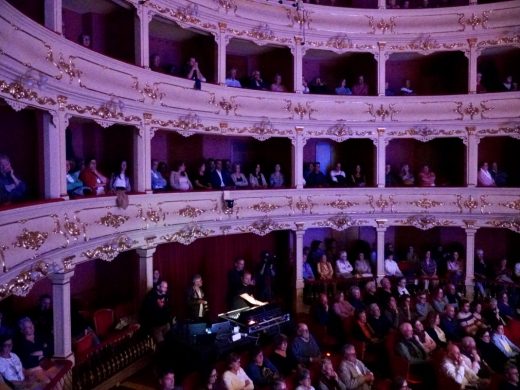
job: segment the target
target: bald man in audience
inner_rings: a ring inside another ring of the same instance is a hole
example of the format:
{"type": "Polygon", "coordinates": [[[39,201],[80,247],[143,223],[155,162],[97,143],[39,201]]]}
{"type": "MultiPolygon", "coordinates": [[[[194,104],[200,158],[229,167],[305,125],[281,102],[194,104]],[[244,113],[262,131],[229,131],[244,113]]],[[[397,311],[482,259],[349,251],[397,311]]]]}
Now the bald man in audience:
{"type": "Polygon", "coordinates": [[[447,354],[442,363],[441,368],[444,375],[453,380],[463,388],[470,386],[479,388],[479,378],[470,365],[467,364],[467,360],[463,359],[458,346],[454,344],[450,343],[447,348],[447,354]]]}

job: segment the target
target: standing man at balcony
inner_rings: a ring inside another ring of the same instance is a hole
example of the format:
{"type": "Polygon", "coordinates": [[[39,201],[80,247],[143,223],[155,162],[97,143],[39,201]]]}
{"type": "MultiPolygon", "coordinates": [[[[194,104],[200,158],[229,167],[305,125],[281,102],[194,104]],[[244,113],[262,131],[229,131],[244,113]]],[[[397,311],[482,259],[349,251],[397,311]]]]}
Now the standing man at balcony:
{"type": "Polygon", "coordinates": [[[186,77],[189,79],[194,80],[195,84],[194,85],[194,89],[200,90],[201,88],[201,84],[202,82],[206,82],[206,79],[200,71],[198,63],[194,57],[191,57],[188,61],[186,68],[186,77]]]}
{"type": "Polygon", "coordinates": [[[141,321],[145,329],[149,331],[152,336],[157,343],[161,343],[170,328],[171,313],[168,294],[168,283],[164,280],[157,284],[156,288],[149,291],[145,298],[141,313],[141,321]]]}
{"type": "Polygon", "coordinates": [[[26,187],[25,183],[21,180],[17,178],[11,165],[10,159],[6,155],[0,154],[0,204],[9,203],[15,201],[21,200],[25,197],[26,193],[26,187]]]}

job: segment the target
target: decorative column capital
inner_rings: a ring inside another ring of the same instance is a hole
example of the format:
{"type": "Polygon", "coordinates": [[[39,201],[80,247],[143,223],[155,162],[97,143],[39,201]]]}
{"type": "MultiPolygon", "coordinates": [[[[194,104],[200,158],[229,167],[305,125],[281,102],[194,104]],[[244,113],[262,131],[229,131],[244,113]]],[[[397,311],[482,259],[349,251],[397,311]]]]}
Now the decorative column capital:
{"type": "Polygon", "coordinates": [[[137,248],[136,251],[140,259],[144,259],[152,257],[156,250],[157,249],[156,246],[147,246],[145,247],[137,248]]]}
{"type": "Polygon", "coordinates": [[[52,273],[48,276],[51,281],[52,285],[60,285],[69,284],[71,279],[74,274],[74,270],[70,270],[72,271],[62,272],[52,273]]]}
{"type": "Polygon", "coordinates": [[[303,222],[295,222],[295,230],[297,234],[301,234],[302,235],[306,232],[305,225],[303,222]]]}

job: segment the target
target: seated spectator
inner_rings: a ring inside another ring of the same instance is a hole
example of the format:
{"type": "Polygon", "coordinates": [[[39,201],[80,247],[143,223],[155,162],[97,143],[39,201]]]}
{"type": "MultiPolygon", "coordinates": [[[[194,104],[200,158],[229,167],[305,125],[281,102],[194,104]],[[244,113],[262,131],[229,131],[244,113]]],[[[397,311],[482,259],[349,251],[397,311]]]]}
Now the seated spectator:
{"type": "Polygon", "coordinates": [[[396,295],[398,298],[405,295],[408,296],[410,296],[411,295],[408,289],[407,288],[407,282],[406,278],[402,277],[401,277],[397,280],[396,289],[396,295]]]}
{"type": "Polygon", "coordinates": [[[224,189],[222,188],[233,186],[234,184],[229,173],[223,169],[222,160],[215,160],[215,169],[211,173],[210,179],[212,188],[215,189],[224,189]]]}
{"type": "Polygon", "coordinates": [[[377,303],[373,303],[369,305],[368,322],[370,326],[374,332],[376,338],[381,340],[385,337],[392,326],[385,316],[383,316],[379,307],[377,303]]]}
{"type": "Polygon", "coordinates": [[[516,366],[512,364],[508,364],[505,369],[505,379],[504,383],[502,383],[499,389],[502,390],[510,390],[519,389],[520,387],[519,371],[517,367],[516,366]]]}
{"type": "Polygon", "coordinates": [[[117,171],[112,174],[110,182],[110,189],[113,191],[119,191],[130,192],[131,190],[130,180],[126,173],[127,167],[127,163],[124,159],[120,164],[117,171]]]}
{"type": "Polygon", "coordinates": [[[352,95],[352,91],[347,87],[346,83],[346,79],[342,79],[342,80],[339,87],[338,86],[335,90],[336,95],[352,95]]]}
{"type": "Polygon", "coordinates": [[[340,256],[338,260],[336,260],[336,274],[338,277],[347,278],[352,277],[353,268],[350,262],[348,261],[347,256],[347,252],[345,251],[340,251],[340,256]]]}
{"type": "Polygon", "coordinates": [[[288,350],[288,337],[281,333],[276,335],[273,342],[274,346],[274,351],[270,356],[270,360],[276,368],[279,373],[284,377],[290,375],[296,367],[296,362],[288,350]]]}
{"type": "Polygon", "coordinates": [[[404,81],[404,85],[400,88],[400,94],[403,96],[411,96],[416,95],[415,91],[412,88],[411,84],[411,80],[407,79],[404,81]]]}
{"type": "Polygon", "coordinates": [[[413,186],[415,182],[415,178],[413,174],[410,169],[409,165],[408,164],[404,164],[401,169],[400,175],[401,181],[404,186],[413,186]]]}
{"type": "Polygon", "coordinates": [[[316,162],[313,164],[314,170],[310,172],[309,173],[306,179],[306,183],[307,187],[322,187],[326,186],[327,182],[327,180],[325,176],[321,170],[321,166],[320,162],[316,162]]]}
{"type": "Polygon", "coordinates": [[[259,70],[252,71],[252,75],[250,81],[249,88],[255,90],[267,90],[267,86],[264,82],[262,78],[259,70]]]}
{"type": "Polygon", "coordinates": [[[427,300],[427,291],[423,291],[418,294],[417,294],[415,307],[415,311],[417,314],[417,319],[421,321],[425,321],[429,313],[434,310],[433,308],[427,300]]]}
{"type": "Polygon", "coordinates": [[[344,293],[341,291],[337,292],[335,297],[335,301],[333,305],[333,310],[336,316],[340,318],[343,321],[350,319],[354,315],[355,309],[349,302],[345,300],[344,293]]]}
{"type": "Polygon", "coordinates": [[[326,293],[320,293],[318,300],[312,307],[311,312],[314,322],[327,328],[331,325],[331,309],[329,304],[328,297],[326,293]]]}
{"type": "Polygon", "coordinates": [[[479,383],[479,379],[477,375],[473,370],[471,366],[467,364],[467,360],[463,359],[458,346],[450,343],[447,348],[447,354],[442,363],[442,373],[459,384],[463,388],[471,386],[478,388],[479,383]]]}
{"type": "Polygon", "coordinates": [[[297,377],[297,381],[298,385],[295,390],[315,390],[311,383],[311,374],[309,370],[305,368],[301,368],[298,373],[297,377]]]}
{"type": "Polygon", "coordinates": [[[187,79],[194,80],[194,89],[199,90],[201,89],[201,84],[202,82],[206,82],[206,79],[201,72],[199,68],[199,64],[198,63],[194,57],[191,57],[187,62],[185,74],[187,79]]]}
{"type": "Polygon", "coordinates": [[[505,335],[504,330],[504,325],[501,324],[496,327],[491,340],[500,351],[510,359],[516,358],[520,352],[520,348],[516,345],[505,335]]]}
{"type": "Polygon", "coordinates": [[[387,0],[387,3],[386,8],[389,9],[399,9],[400,7],[400,6],[397,2],[397,0],[387,0]]]}
{"type": "Polygon", "coordinates": [[[172,369],[166,369],[160,374],[159,381],[159,385],[158,389],[163,390],[173,390],[176,388],[175,385],[175,375],[172,369]]]}
{"type": "Polygon", "coordinates": [[[274,172],[270,175],[270,187],[273,188],[282,188],[284,185],[284,177],[282,173],[281,172],[281,165],[276,163],[274,172]]]}
{"type": "Polygon", "coordinates": [[[89,189],[84,186],[83,182],[79,178],[80,171],[74,170],[74,162],[71,160],[66,160],[66,174],[67,194],[72,197],[77,196],[81,196],[85,195],[85,189],[88,193],[89,189]]]}
{"type": "Polygon", "coordinates": [[[411,298],[409,294],[404,294],[399,297],[399,308],[400,320],[403,321],[413,323],[415,320],[417,316],[411,303],[411,298]]]}
{"type": "Polygon", "coordinates": [[[393,172],[392,170],[392,166],[390,164],[386,164],[385,169],[385,187],[393,187],[397,185],[398,181],[396,176],[393,172]]]}
{"type": "Polygon", "coordinates": [[[0,375],[6,380],[13,384],[17,388],[24,388],[22,383],[25,379],[24,372],[20,358],[14,353],[12,352],[13,344],[12,338],[6,335],[0,337],[0,375]]]}
{"type": "Polygon", "coordinates": [[[495,329],[499,324],[505,325],[507,320],[503,318],[498,307],[498,301],[494,298],[490,298],[488,307],[484,311],[483,316],[485,320],[486,324],[488,324],[491,328],[495,329]]]}
{"type": "Polygon", "coordinates": [[[446,347],[448,340],[445,333],[440,326],[440,314],[435,311],[431,311],[428,315],[426,321],[426,327],[425,329],[428,334],[435,342],[438,347],[446,347]]]}
{"type": "Polygon", "coordinates": [[[332,168],[329,174],[332,185],[337,186],[345,186],[347,182],[346,175],[345,171],[342,170],[341,163],[338,162],[333,169],[332,168]]]}
{"type": "Polygon", "coordinates": [[[495,182],[489,171],[487,162],[483,162],[479,170],[478,175],[478,185],[481,186],[485,186],[487,187],[491,186],[495,186],[495,182]]]}
{"type": "Polygon", "coordinates": [[[362,170],[361,165],[357,164],[354,169],[354,170],[351,175],[351,182],[354,187],[362,187],[366,186],[366,178],[364,173],[362,170]]]}
{"type": "Polygon", "coordinates": [[[201,162],[199,166],[198,170],[194,178],[193,185],[194,189],[205,190],[210,189],[212,188],[210,183],[208,180],[208,176],[206,173],[206,164],[205,162],[201,162]]]}
{"type": "Polygon", "coordinates": [[[361,310],[356,310],[355,315],[355,320],[351,336],[355,339],[359,341],[365,342],[368,344],[375,344],[380,343],[381,339],[378,338],[375,332],[372,328],[368,322],[366,311],[363,309],[361,310]]]}
{"type": "Polygon", "coordinates": [[[83,33],[79,35],[79,42],[83,47],[87,48],[91,48],[91,44],[92,42],[91,37],[89,34],[83,33]]]}
{"type": "Polygon", "coordinates": [[[516,317],[515,311],[509,304],[509,297],[507,293],[508,292],[504,292],[499,295],[499,298],[497,304],[500,316],[507,322],[511,320],[516,317]]]}
{"type": "Polygon", "coordinates": [[[199,390],[217,390],[222,389],[222,385],[219,379],[219,375],[215,367],[212,366],[205,370],[200,381],[199,380],[200,385],[199,390]]]}
{"type": "Polygon", "coordinates": [[[513,91],[513,77],[510,75],[508,75],[505,79],[501,86],[501,91],[506,92],[513,91]]]}
{"type": "Polygon", "coordinates": [[[299,323],[297,327],[297,334],[291,345],[291,349],[292,353],[296,360],[299,364],[306,365],[315,361],[319,361],[321,353],[318,345],[316,341],[313,336],[309,333],[308,326],[304,323],[299,323]]]}
{"type": "MultiPolygon", "coordinates": [[[[24,369],[43,374],[43,370],[40,365],[40,362],[43,358],[52,356],[52,340],[43,340],[36,331],[33,323],[31,319],[27,317],[23,317],[18,323],[21,335],[16,341],[15,345],[17,354],[21,361],[24,369]]],[[[40,375],[42,379],[45,375],[40,375]]]]}
{"type": "MultiPolygon", "coordinates": [[[[391,88],[389,83],[387,80],[385,83],[385,96],[395,96],[396,94],[393,88],[391,88]]],[[[393,1],[395,4],[395,0],[390,0],[393,1]]],[[[387,7],[388,9],[388,6],[387,7]]]]}
{"type": "Polygon", "coordinates": [[[374,374],[368,369],[362,361],[356,358],[356,351],[354,345],[347,344],[342,349],[342,358],[338,372],[340,380],[343,382],[347,390],[370,390],[375,378],[374,374]]]}
{"type": "Polygon", "coordinates": [[[363,301],[367,306],[373,303],[378,303],[379,307],[383,307],[383,306],[379,304],[379,299],[378,299],[376,282],[373,280],[369,280],[365,285],[363,300],[363,301]]]}
{"type": "Polygon", "coordinates": [[[107,178],[97,170],[97,163],[95,159],[87,159],[87,165],[81,172],[79,178],[85,185],[90,188],[92,195],[101,195],[105,194],[105,187],[107,186],[108,182],[107,178]]]}
{"type": "Polygon", "coordinates": [[[315,94],[328,94],[328,89],[326,85],[321,79],[320,77],[316,77],[313,81],[310,86],[310,93],[315,94]]]}
{"type": "Polygon", "coordinates": [[[396,298],[393,296],[391,296],[385,306],[384,315],[388,322],[392,328],[397,329],[399,325],[403,322],[401,316],[401,314],[398,307],[396,298]]]}
{"type": "Polygon", "coordinates": [[[302,93],[305,94],[309,94],[310,92],[309,86],[307,81],[303,76],[302,78],[302,93]]]}
{"type": "Polygon", "coordinates": [[[435,185],[435,179],[436,177],[434,172],[430,171],[430,169],[428,165],[424,165],[420,173],[419,174],[419,185],[422,187],[434,187],[435,185]]]}
{"type": "Polygon", "coordinates": [[[334,274],[334,272],[331,264],[327,259],[327,258],[326,254],[323,254],[320,259],[320,260],[317,265],[317,270],[319,277],[320,280],[329,280],[333,278],[334,274]]]}
{"type": "Polygon", "coordinates": [[[10,159],[6,155],[0,154],[0,205],[2,204],[14,202],[22,200],[26,197],[27,188],[25,182],[19,179],[15,174],[11,164],[10,159]]]}
{"type": "Polygon", "coordinates": [[[286,92],[286,88],[285,87],[282,83],[282,77],[280,74],[276,74],[274,78],[274,82],[272,83],[270,87],[271,91],[276,92],[286,92]]]}
{"type": "Polygon", "coordinates": [[[435,260],[431,256],[431,251],[425,251],[425,258],[420,262],[419,269],[420,270],[419,274],[424,280],[424,289],[428,289],[431,281],[433,286],[438,285],[437,274],[437,264],[435,260]]]}
{"type": "Polygon", "coordinates": [[[302,276],[305,281],[314,281],[315,279],[314,273],[312,267],[310,263],[308,262],[306,257],[304,257],[303,261],[303,265],[302,269],[303,273],[303,276],[302,276]]]}
{"type": "Polygon", "coordinates": [[[250,364],[246,367],[246,372],[249,377],[253,382],[254,386],[261,388],[264,386],[268,386],[273,384],[276,379],[278,379],[279,375],[278,371],[274,365],[270,362],[268,358],[264,357],[262,349],[258,347],[254,347],[251,353],[251,360],[250,364]]]}
{"type": "Polygon", "coordinates": [[[239,88],[243,87],[242,86],[239,80],[236,78],[237,74],[237,70],[236,68],[232,68],[230,71],[229,76],[225,81],[225,85],[229,87],[239,88]]]}
{"type": "Polygon", "coordinates": [[[478,329],[478,325],[477,325],[474,317],[470,310],[470,304],[468,300],[462,300],[459,313],[457,315],[457,319],[465,334],[473,336],[475,335],[478,329]]]}
{"type": "Polygon", "coordinates": [[[377,292],[378,299],[378,303],[382,306],[386,306],[390,298],[391,297],[395,295],[393,290],[392,289],[391,280],[387,277],[383,277],[380,282],[380,287],[377,292]]]}
{"type": "Polygon", "coordinates": [[[479,329],[476,335],[476,343],[479,354],[484,362],[486,364],[492,369],[497,372],[501,372],[509,359],[507,357],[495,344],[491,342],[491,335],[489,329],[479,329]]]}
{"type": "Polygon", "coordinates": [[[232,174],[231,173],[231,178],[233,181],[235,186],[238,187],[247,187],[249,184],[247,179],[245,175],[241,172],[241,168],[240,164],[236,163],[235,165],[234,163],[234,170],[232,174]]]}
{"type": "Polygon", "coordinates": [[[177,170],[172,171],[170,175],[170,185],[173,189],[183,191],[188,191],[193,189],[193,186],[190,180],[186,171],[186,166],[184,162],[177,163],[177,170]]]}
{"type": "Polygon", "coordinates": [[[463,282],[464,277],[463,264],[457,251],[454,251],[452,255],[449,259],[447,263],[447,274],[448,280],[452,283],[456,285],[463,282]]]}
{"type": "Polygon", "coordinates": [[[453,305],[458,310],[461,306],[462,297],[461,293],[457,291],[456,287],[453,283],[449,283],[446,287],[446,293],[445,293],[448,303],[453,305]]]}
{"type": "Polygon", "coordinates": [[[223,381],[227,390],[254,390],[254,385],[252,381],[240,365],[241,361],[240,357],[236,353],[231,353],[227,360],[227,371],[224,372],[223,377],[223,381]]]}
{"type": "Polygon", "coordinates": [[[332,363],[330,359],[326,358],[321,361],[321,371],[319,380],[318,389],[323,390],[345,390],[346,388],[342,381],[340,379],[338,375],[335,371],[332,363]]]}
{"type": "Polygon", "coordinates": [[[425,330],[423,325],[420,320],[415,320],[413,323],[414,335],[415,339],[419,342],[428,355],[432,353],[436,348],[437,346],[435,342],[425,330]]]}
{"type": "Polygon", "coordinates": [[[496,186],[500,187],[507,186],[508,176],[504,171],[499,170],[497,162],[493,162],[491,166],[491,170],[490,171],[491,175],[495,182],[496,186]]]}
{"type": "Polygon", "coordinates": [[[482,79],[482,73],[477,73],[476,86],[476,93],[485,93],[487,92],[486,88],[483,84],[482,79]]]}
{"type": "Polygon", "coordinates": [[[410,367],[413,371],[414,366],[423,365],[427,362],[427,353],[420,342],[414,337],[414,333],[413,328],[411,324],[407,322],[403,322],[399,327],[401,337],[401,341],[397,345],[396,350],[398,354],[406,359],[409,363],[411,367],[410,367]]]}
{"type": "Polygon", "coordinates": [[[494,271],[495,271],[495,280],[497,283],[504,284],[512,284],[514,283],[512,279],[512,273],[508,266],[508,263],[507,258],[502,258],[497,265],[494,271]]]}
{"type": "Polygon", "coordinates": [[[434,292],[432,300],[432,305],[435,310],[439,313],[443,313],[446,305],[448,304],[448,301],[444,294],[444,293],[443,289],[439,287],[434,292]]]}
{"type": "Polygon", "coordinates": [[[268,184],[266,180],[264,175],[261,170],[261,166],[258,162],[255,166],[254,172],[252,172],[249,176],[249,182],[252,188],[267,188],[268,184]]]}
{"type": "Polygon", "coordinates": [[[352,89],[352,93],[353,95],[362,96],[367,96],[369,93],[369,89],[368,85],[365,81],[363,75],[359,75],[357,80],[352,89]]]}
{"type": "Polygon", "coordinates": [[[164,70],[161,64],[161,59],[160,55],[156,54],[153,54],[150,58],[150,69],[153,71],[160,72],[164,73],[164,70]]]}
{"type": "Polygon", "coordinates": [[[162,176],[161,172],[158,171],[159,163],[157,160],[152,160],[151,165],[151,182],[152,190],[157,191],[165,190],[166,189],[167,183],[166,179],[162,176]]]}
{"type": "Polygon", "coordinates": [[[444,312],[441,317],[441,321],[440,325],[446,336],[449,341],[458,342],[462,338],[463,332],[462,328],[460,327],[459,323],[456,318],[456,313],[455,308],[452,304],[447,304],[444,312]]]}
{"type": "Polygon", "coordinates": [[[389,253],[387,257],[388,258],[384,260],[384,267],[386,276],[403,276],[403,274],[394,258],[394,254],[393,253],[389,253]]]}
{"type": "Polygon", "coordinates": [[[360,252],[357,259],[356,259],[354,267],[356,274],[362,277],[371,277],[373,276],[372,272],[371,267],[368,261],[366,260],[363,252],[360,252]]]}
{"type": "Polygon", "coordinates": [[[361,291],[359,287],[360,286],[354,285],[350,287],[349,293],[349,300],[348,298],[349,303],[353,306],[355,310],[363,310],[365,309],[365,305],[361,298],[361,291]]]}
{"type": "Polygon", "coordinates": [[[468,366],[479,376],[484,373],[484,364],[481,364],[482,361],[478,353],[475,340],[471,336],[467,336],[462,339],[460,346],[460,350],[462,359],[465,360],[465,364],[468,366]]]}

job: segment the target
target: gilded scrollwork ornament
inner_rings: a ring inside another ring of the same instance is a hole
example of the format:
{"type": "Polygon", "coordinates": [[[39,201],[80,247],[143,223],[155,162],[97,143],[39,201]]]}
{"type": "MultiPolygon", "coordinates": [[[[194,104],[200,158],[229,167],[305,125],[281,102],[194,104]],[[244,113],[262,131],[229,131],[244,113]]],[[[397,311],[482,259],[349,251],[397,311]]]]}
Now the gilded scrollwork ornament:
{"type": "Polygon", "coordinates": [[[106,261],[112,261],[118,254],[131,249],[136,242],[131,240],[128,236],[120,236],[111,241],[107,243],[90,250],[88,250],[81,255],[89,259],[100,259],[106,261]]]}
{"type": "Polygon", "coordinates": [[[428,210],[428,209],[442,206],[445,204],[442,202],[436,201],[429,198],[423,198],[416,200],[408,203],[417,207],[422,208],[428,210]]]}
{"type": "Polygon", "coordinates": [[[486,224],[498,228],[505,228],[520,233],[520,218],[517,218],[513,219],[498,219],[487,221],[486,224]]]}
{"type": "Polygon", "coordinates": [[[249,207],[251,209],[255,211],[265,213],[269,213],[281,207],[281,206],[266,202],[263,201],[261,202],[253,205],[249,207]]]}
{"type": "Polygon", "coordinates": [[[0,285],[0,298],[4,298],[10,295],[21,296],[23,297],[27,295],[36,282],[47,276],[49,272],[49,264],[40,260],[27,269],[21,272],[14,278],[4,285],[0,285]]]}
{"type": "Polygon", "coordinates": [[[340,214],[329,218],[323,221],[315,222],[313,226],[326,227],[333,228],[334,230],[341,231],[353,226],[360,226],[369,222],[365,220],[357,220],[343,214],[340,214]]]}
{"type": "Polygon", "coordinates": [[[201,210],[203,209],[193,207],[189,205],[187,205],[187,206],[179,210],[178,213],[181,216],[187,218],[192,218],[190,219],[196,218],[203,214],[207,210],[201,210]]]}
{"type": "Polygon", "coordinates": [[[48,233],[39,231],[30,231],[24,227],[21,234],[16,237],[16,240],[13,245],[16,247],[19,247],[30,250],[37,250],[44,244],[48,237],[48,233]]]}
{"type": "Polygon", "coordinates": [[[129,216],[115,214],[108,212],[105,216],[101,217],[96,223],[103,225],[107,227],[119,228],[121,226],[127,221],[129,220],[129,216]]]}
{"type": "Polygon", "coordinates": [[[264,218],[254,222],[250,225],[246,226],[241,226],[237,229],[244,233],[252,233],[260,236],[264,236],[273,231],[287,229],[291,226],[288,224],[281,224],[276,222],[270,218],[264,218]]]}
{"type": "Polygon", "coordinates": [[[210,229],[206,229],[201,226],[197,224],[191,224],[186,226],[178,231],[174,233],[165,235],[160,237],[161,240],[168,242],[178,242],[185,245],[188,245],[200,238],[204,238],[214,233],[214,231],[210,229]]]}
{"type": "Polygon", "coordinates": [[[403,220],[395,221],[398,223],[405,225],[413,226],[422,230],[427,230],[436,227],[443,227],[453,225],[452,221],[448,220],[440,220],[433,216],[427,215],[417,215],[415,216],[411,216],[403,220]]]}

